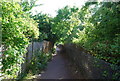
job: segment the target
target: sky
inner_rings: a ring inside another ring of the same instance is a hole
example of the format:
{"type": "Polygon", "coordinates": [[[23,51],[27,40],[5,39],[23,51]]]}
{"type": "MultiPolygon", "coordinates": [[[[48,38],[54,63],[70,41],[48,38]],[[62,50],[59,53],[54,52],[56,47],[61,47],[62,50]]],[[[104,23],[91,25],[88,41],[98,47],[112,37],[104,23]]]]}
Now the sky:
{"type": "Polygon", "coordinates": [[[40,12],[44,13],[49,14],[53,17],[55,17],[57,13],[56,13],[58,9],[60,9],[66,6],[68,6],[66,5],[73,7],[71,6],[82,7],[80,6],[84,5],[85,1],[88,1],[86,0],[39,0],[35,3],[38,4],[43,4],[41,6],[33,8],[32,10],[33,14],[37,13],[35,12],[36,10],[38,14],[40,12]]]}

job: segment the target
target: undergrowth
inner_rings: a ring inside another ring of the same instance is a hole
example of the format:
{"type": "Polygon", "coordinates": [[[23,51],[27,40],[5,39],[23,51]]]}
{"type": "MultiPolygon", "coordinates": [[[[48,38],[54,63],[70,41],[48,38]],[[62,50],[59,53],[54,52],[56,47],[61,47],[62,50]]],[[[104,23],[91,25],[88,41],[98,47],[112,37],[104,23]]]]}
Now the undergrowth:
{"type": "Polygon", "coordinates": [[[21,80],[26,79],[32,79],[37,77],[35,76],[41,74],[41,72],[45,70],[46,67],[48,62],[49,62],[52,57],[52,53],[44,53],[41,51],[35,51],[33,54],[32,58],[30,62],[27,67],[27,72],[22,74],[24,76],[20,78],[21,80]]]}

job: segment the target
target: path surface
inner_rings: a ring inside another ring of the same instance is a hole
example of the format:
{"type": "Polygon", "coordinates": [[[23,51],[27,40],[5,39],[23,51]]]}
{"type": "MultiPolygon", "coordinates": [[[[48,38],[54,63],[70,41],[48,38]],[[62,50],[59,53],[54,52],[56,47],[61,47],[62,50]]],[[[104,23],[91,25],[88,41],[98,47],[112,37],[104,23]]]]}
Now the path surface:
{"type": "Polygon", "coordinates": [[[45,72],[40,75],[42,76],[38,78],[42,79],[75,79],[75,77],[73,76],[75,76],[73,71],[71,70],[70,69],[71,66],[68,60],[62,55],[58,54],[59,55],[54,56],[52,60],[52,61],[49,62],[45,72]]]}
{"type": "Polygon", "coordinates": [[[51,62],[49,62],[47,69],[45,72],[45,74],[44,72],[41,76],[42,79],[72,79],[73,77],[73,76],[70,71],[69,68],[69,63],[67,59],[64,59],[66,58],[59,54],[55,56],[54,56],[51,62]]]}

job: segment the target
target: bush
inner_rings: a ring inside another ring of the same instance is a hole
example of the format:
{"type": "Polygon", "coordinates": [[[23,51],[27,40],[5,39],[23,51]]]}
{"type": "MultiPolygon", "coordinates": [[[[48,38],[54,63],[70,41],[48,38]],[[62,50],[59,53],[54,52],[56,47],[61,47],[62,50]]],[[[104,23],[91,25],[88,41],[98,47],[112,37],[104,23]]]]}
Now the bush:
{"type": "Polygon", "coordinates": [[[29,68],[29,72],[30,71],[34,74],[39,73],[46,68],[48,61],[52,58],[52,54],[50,53],[44,53],[41,51],[38,51],[34,52],[33,56],[28,68],[29,68]]]}
{"type": "Polygon", "coordinates": [[[17,3],[11,2],[13,3],[7,2],[0,2],[1,5],[2,3],[2,41],[3,49],[4,51],[2,57],[3,55],[2,60],[2,71],[5,76],[5,78],[16,78],[18,74],[18,73],[20,70],[21,64],[24,60],[23,56],[26,52],[26,47],[28,46],[29,42],[32,38],[37,38],[39,34],[38,27],[37,29],[37,24],[34,20],[29,17],[29,14],[27,14],[24,12],[22,10],[21,6],[17,3]]]}
{"type": "Polygon", "coordinates": [[[18,79],[22,79],[20,80],[25,79],[31,79],[35,78],[35,75],[39,75],[43,70],[45,70],[46,67],[49,60],[51,60],[52,56],[52,53],[44,53],[41,51],[35,51],[33,54],[32,58],[30,62],[27,67],[27,72],[22,74],[23,76],[18,79]]]}
{"type": "MultiPolygon", "coordinates": [[[[120,41],[119,43],[120,39],[120,35],[119,28],[120,30],[120,25],[119,21],[120,23],[119,17],[120,19],[120,14],[118,14],[119,12],[120,7],[118,7],[119,3],[116,3],[112,2],[114,3],[106,2],[108,3],[104,3],[96,4],[96,6],[92,9],[96,9],[93,11],[88,6],[88,9],[87,9],[92,16],[87,18],[83,23],[86,23],[82,26],[84,26],[84,30],[81,31],[81,33],[79,33],[79,39],[77,39],[77,43],[80,43],[82,45],[88,50],[92,52],[92,54],[101,59],[103,59],[111,63],[119,65],[120,61],[119,58],[120,60],[120,41]],[[100,6],[98,9],[97,6],[100,6]]],[[[88,14],[87,12],[86,14],[88,14]]]]}

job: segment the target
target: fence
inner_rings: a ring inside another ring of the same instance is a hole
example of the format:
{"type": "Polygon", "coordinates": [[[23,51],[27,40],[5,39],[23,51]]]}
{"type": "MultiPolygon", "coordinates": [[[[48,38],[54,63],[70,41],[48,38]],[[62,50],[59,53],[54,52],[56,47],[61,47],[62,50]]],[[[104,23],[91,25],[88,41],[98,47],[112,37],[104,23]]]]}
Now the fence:
{"type": "Polygon", "coordinates": [[[25,55],[25,63],[22,64],[22,68],[21,71],[22,69],[21,73],[25,73],[26,72],[30,62],[34,53],[34,52],[39,51],[43,51],[45,53],[49,52],[52,48],[53,46],[51,42],[47,41],[43,41],[41,42],[33,42],[29,45],[27,49],[27,53],[25,55]]]}

